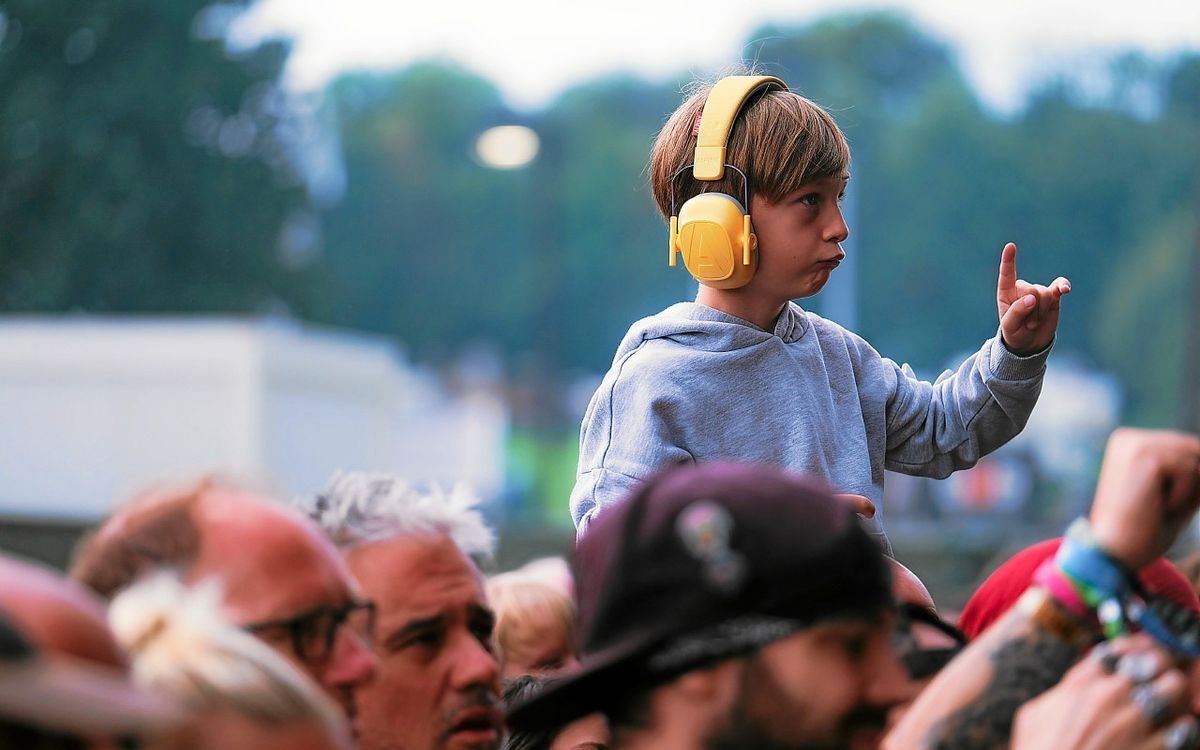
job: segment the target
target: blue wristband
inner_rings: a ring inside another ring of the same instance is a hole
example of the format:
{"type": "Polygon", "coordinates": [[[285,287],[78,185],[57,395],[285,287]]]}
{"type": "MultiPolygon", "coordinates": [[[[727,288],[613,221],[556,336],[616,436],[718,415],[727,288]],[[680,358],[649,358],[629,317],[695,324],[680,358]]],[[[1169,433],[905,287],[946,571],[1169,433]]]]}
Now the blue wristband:
{"type": "MultiPolygon", "coordinates": [[[[1083,586],[1091,590],[1097,600],[1123,598],[1131,589],[1128,574],[1123,566],[1105,553],[1101,547],[1088,539],[1084,541],[1081,537],[1090,537],[1087,531],[1081,528],[1080,521],[1076,521],[1070,528],[1056,556],[1056,563],[1061,570],[1083,586]]],[[[1093,607],[1099,601],[1090,601],[1093,607]]]]}

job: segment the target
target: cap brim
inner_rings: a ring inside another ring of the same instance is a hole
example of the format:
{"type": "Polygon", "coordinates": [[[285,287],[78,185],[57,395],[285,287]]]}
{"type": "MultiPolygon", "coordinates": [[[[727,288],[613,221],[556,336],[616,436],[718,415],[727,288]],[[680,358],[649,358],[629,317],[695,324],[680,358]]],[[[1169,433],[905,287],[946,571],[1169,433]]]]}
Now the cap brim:
{"type": "Polygon", "coordinates": [[[137,689],[124,675],[114,669],[61,657],[31,659],[0,664],[0,717],[52,730],[87,735],[112,735],[135,734],[162,729],[180,720],[180,711],[166,700],[137,689]]]}
{"type": "Polygon", "coordinates": [[[665,636],[655,633],[584,657],[581,668],[572,674],[551,680],[541,692],[531,698],[508,707],[506,721],[512,730],[531,730],[560,727],[567,723],[600,710],[605,699],[629,690],[631,676],[634,683],[639,685],[655,678],[639,669],[641,658],[652,651],[654,646],[662,641],[665,636]]]}

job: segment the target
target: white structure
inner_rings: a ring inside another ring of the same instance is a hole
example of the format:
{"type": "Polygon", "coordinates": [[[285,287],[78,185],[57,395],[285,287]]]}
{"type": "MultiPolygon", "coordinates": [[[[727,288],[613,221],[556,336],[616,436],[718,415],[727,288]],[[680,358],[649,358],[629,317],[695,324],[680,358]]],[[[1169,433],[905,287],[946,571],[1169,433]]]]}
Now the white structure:
{"type": "Polygon", "coordinates": [[[133,490],[151,480],[215,470],[236,476],[266,478],[287,494],[319,490],[334,469],[366,469],[399,473],[414,481],[467,481],[486,498],[498,494],[503,486],[508,417],[500,398],[485,391],[452,398],[430,377],[402,364],[394,348],[382,338],[307,328],[288,322],[219,318],[0,317],[0,516],[89,519],[102,515],[133,490]]]}

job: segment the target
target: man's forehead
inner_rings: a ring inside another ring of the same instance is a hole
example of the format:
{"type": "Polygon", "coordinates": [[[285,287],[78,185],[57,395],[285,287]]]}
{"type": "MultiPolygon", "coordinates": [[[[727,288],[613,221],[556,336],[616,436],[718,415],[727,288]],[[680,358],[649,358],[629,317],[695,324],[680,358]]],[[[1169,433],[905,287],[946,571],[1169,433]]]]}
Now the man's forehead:
{"type": "Polygon", "coordinates": [[[423,618],[457,610],[468,614],[481,610],[489,611],[481,573],[448,537],[410,535],[359,546],[349,551],[347,559],[354,574],[361,583],[366,596],[377,601],[383,617],[423,618]]]}
{"type": "Polygon", "coordinates": [[[482,583],[482,577],[474,563],[462,552],[447,534],[405,534],[359,545],[346,551],[346,559],[354,573],[366,579],[380,572],[390,578],[410,578],[418,581],[440,577],[467,577],[482,583]]]}
{"type": "Polygon", "coordinates": [[[230,609],[254,619],[291,615],[322,604],[341,604],[350,599],[357,587],[344,563],[332,546],[310,522],[288,509],[272,505],[252,496],[227,495],[206,503],[200,514],[201,553],[189,576],[192,580],[214,576],[222,580],[230,609]]]}

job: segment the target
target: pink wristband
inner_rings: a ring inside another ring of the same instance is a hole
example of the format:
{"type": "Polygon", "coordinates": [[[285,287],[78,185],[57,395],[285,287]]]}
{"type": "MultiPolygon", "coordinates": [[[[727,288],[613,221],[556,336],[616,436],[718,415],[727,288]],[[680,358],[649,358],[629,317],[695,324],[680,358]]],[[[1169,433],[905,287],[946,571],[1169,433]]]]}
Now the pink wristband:
{"type": "Polygon", "coordinates": [[[1054,558],[1050,558],[1043,562],[1035,572],[1031,581],[1036,585],[1040,586],[1068,611],[1084,622],[1092,622],[1095,618],[1095,614],[1072,584],[1067,579],[1058,567],[1054,558]]]}

